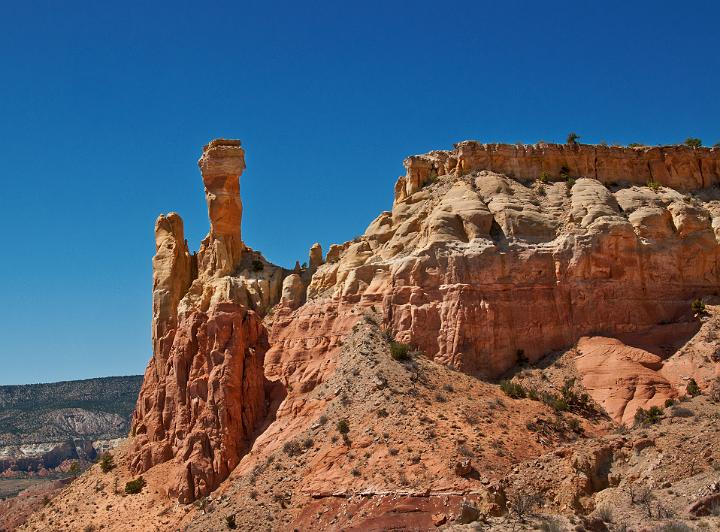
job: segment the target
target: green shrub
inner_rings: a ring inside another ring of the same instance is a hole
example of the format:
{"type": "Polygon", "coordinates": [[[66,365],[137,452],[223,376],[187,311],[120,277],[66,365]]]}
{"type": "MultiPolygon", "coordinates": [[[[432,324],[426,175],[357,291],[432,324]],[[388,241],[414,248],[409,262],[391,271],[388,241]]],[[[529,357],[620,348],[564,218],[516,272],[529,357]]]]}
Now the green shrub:
{"type": "Polygon", "coordinates": [[[567,136],[567,144],[575,145],[580,138],[580,136],[574,132],[570,132],[567,136]]]}
{"type": "Polygon", "coordinates": [[[694,397],[701,394],[701,391],[695,379],[691,378],[688,383],[686,387],[686,393],[691,396],[694,397]]]}
{"type": "Polygon", "coordinates": [[[114,459],[111,453],[105,452],[102,456],[100,462],[100,466],[103,473],[107,473],[115,468],[114,459]]]}
{"type": "Polygon", "coordinates": [[[576,181],[575,179],[571,177],[567,177],[566,184],[566,194],[569,196],[571,192],[572,187],[575,185],[576,181]]]}
{"type": "Polygon", "coordinates": [[[675,402],[673,399],[669,398],[665,400],[664,406],[667,408],[672,406],[676,403],[675,402]]]}
{"type": "Polygon", "coordinates": [[[237,528],[236,519],[235,514],[227,515],[225,519],[227,528],[233,530],[237,528]]]}
{"type": "Polygon", "coordinates": [[[127,482],[125,486],[125,494],[139,494],[142,490],[142,489],[146,484],[146,482],[142,476],[138,478],[127,482]]]}
{"type": "Polygon", "coordinates": [[[707,310],[705,304],[699,299],[694,299],[691,305],[691,309],[694,315],[703,316],[707,314],[707,310]]]}
{"type": "Polygon", "coordinates": [[[702,140],[698,138],[692,137],[688,137],[684,142],[685,145],[690,147],[697,148],[702,146],[702,140]]]}
{"type": "Polygon", "coordinates": [[[517,399],[521,399],[526,397],[526,392],[524,388],[521,384],[512,382],[511,380],[502,380],[500,383],[500,387],[503,392],[510,397],[517,399]]]}
{"type": "Polygon", "coordinates": [[[631,143],[627,145],[629,146],[628,147],[634,148],[636,147],[640,147],[644,146],[643,144],[639,143],[631,143]]]}
{"type": "Polygon", "coordinates": [[[392,340],[390,343],[390,351],[391,357],[395,360],[400,361],[404,361],[410,359],[410,345],[392,340]]]}
{"type": "Polygon", "coordinates": [[[646,425],[655,424],[660,421],[663,412],[658,406],[654,406],[646,410],[640,407],[636,412],[634,418],[635,425],[646,425]]]}
{"type": "Polygon", "coordinates": [[[661,184],[651,179],[647,183],[647,187],[651,189],[652,191],[656,193],[662,188],[661,184]]]}
{"type": "Polygon", "coordinates": [[[548,183],[550,179],[550,175],[548,172],[544,171],[539,175],[538,180],[540,183],[544,184],[548,183]]]}
{"type": "Polygon", "coordinates": [[[347,435],[349,432],[349,424],[347,420],[346,419],[342,419],[337,422],[336,427],[339,433],[343,435],[347,435]]]}

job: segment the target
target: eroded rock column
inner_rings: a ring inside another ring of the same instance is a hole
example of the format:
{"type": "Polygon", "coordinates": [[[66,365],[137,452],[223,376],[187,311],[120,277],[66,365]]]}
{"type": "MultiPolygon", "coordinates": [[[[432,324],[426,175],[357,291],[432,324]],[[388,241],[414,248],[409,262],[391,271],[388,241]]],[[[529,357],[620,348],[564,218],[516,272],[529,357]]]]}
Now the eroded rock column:
{"type": "Polygon", "coordinates": [[[241,237],[242,201],[241,203],[239,178],[245,168],[244,151],[239,140],[216,139],[204,146],[203,153],[198,162],[202,175],[211,227],[208,236],[203,240],[198,254],[199,272],[201,276],[218,277],[232,273],[240,260],[244,246],[241,237]]]}

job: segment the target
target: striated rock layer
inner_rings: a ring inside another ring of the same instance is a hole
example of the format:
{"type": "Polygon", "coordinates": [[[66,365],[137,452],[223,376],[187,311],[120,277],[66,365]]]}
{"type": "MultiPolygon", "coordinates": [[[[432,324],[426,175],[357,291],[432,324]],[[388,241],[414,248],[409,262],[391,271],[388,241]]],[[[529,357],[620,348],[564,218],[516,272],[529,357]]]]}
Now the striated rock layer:
{"type": "Polygon", "coordinates": [[[644,185],[652,181],[680,190],[690,190],[708,187],[720,183],[720,154],[717,148],[693,148],[685,146],[633,147],[569,144],[564,145],[540,143],[535,145],[482,144],[476,141],[465,141],[455,145],[454,149],[449,151],[433,151],[423,155],[409,157],[404,162],[408,173],[397,181],[395,192],[396,201],[401,201],[420,189],[427,181],[441,175],[462,175],[481,170],[488,170],[519,179],[536,179],[544,174],[549,179],[557,179],[565,175],[593,178],[605,184],[624,182],[629,184],[644,185]]]}
{"type": "Polygon", "coordinates": [[[159,217],[155,227],[156,253],[153,259],[153,356],[147,368],[133,419],[133,450],[130,454],[131,469],[139,474],[158,464],[172,460],[176,465],[167,485],[168,494],[183,502],[190,502],[211,492],[228,476],[248,449],[256,428],[266,415],[265,380],[263,374],[264,355],[268,347],[266,332],[260,316],[280,298],[284,270],[272,265],[242,243],[240,228],[242,207],[239,194],[239,177],[244,168],[244,153],[239,142],[219,139],[206,145],[199,163],[205,185],[211,228],[197,256],[190,254],[184,237],[182,219],[175,213],[159,217]]]}

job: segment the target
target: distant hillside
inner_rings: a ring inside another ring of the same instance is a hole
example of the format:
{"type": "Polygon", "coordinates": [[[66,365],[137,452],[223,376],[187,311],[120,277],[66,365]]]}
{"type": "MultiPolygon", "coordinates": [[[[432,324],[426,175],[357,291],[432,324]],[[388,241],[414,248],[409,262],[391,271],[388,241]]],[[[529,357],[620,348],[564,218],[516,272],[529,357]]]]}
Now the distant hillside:
{"type": "Polygon", "coordinates": [[[53,383],[11,386],[0,386],[0,476],[7,478],[33,476],[53,476],[65,474],[72,461],[78,461],[83,468],[105,450],[113,447],[116,439],[126,437],[129,430],[129,422],[142,381],[142,376],[101,378],[53,383]]]}

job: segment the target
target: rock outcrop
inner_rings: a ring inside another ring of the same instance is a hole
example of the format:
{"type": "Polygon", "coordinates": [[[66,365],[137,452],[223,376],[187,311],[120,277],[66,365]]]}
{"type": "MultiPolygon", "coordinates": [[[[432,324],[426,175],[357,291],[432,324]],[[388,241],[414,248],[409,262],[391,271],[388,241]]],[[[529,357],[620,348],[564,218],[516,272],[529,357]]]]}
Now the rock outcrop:
{"type": "Polygon", "coordinates": [[[279,311],[271,336],[270,365],[285,363],[303,381],[300,386],[311,387],[316,371],[299,372],[297,360],[307,357],[308,349],[324,352],[355,323],[343,308],[375,306],[381,308],[387,328],[401,341],[411,343],[436,360],[476,375],[496,378],[523,357],[533,362],[551,351],[571,346],[583,335],[601,334],[609,336],[641,331],[658,324],[688,319],[691,299],[717,293],[720,279],[714,204],[681,192],[717,182],[719,150],[678,147],[625,149],[587,146],[501,146],[464,142],[450,152],[435,152],[407,159],[408,174],[399,179],[393,208],[377,217],[362,236],[346,244],[330,246],[325,264],[319,267],[307,289],[307,303],[290,315],[279,311]],[[566,182],[527,182],[544,171],[556,178],[564,165],[573,179],[566,182]]]}
{"type": "Polygon", "coordinates": [[[153,260],[153,357],[148,366],[133,418],[134,449],[130,457],[132,470],[142,473],[155,465],[170,461],[176,464],[167,486],[168,493],[182,502],[190,502],[211,492],[227,477],[248,449],[255,429],[266,415],[265,380],[263,374],[264,355],[268,347],[266,332],[260,315],[280,299],[284,270],[271,264],[242,243],[240,229],[242,206],[239,193],[239,177],[244,168],[244,154],[239,141],[218,139],[205,146],[199,164],[205,185],[211,228],[196,257],[190,255],[184,238],[182,221],[176,213],[159,217],[156,226],[156,254],[153,260]]]}
{"type": "Polygon", "coordinates": [[[604,184],[622,183],[644,185],[651,181],[679,190],[692,190],[712,186],[720,182],[720,151],[716,148],[693,148],[685,146],[639,147],[628,147],[570,144],[564,145],[540,143],[534,145],[484,144],[473,140],[457,143],[452,151],[432,151],[427,154],[409,157],[405,161],[406,175],[398,179],[395,189],[395,201],[401,201],[421,189],[423,185],[439,176],[452,175],[459,176],[482,170],[491,171],[521,180],[536,179],[544,175],[548,180],[563,179],[568,176],[593,178],[604,184]]]}

